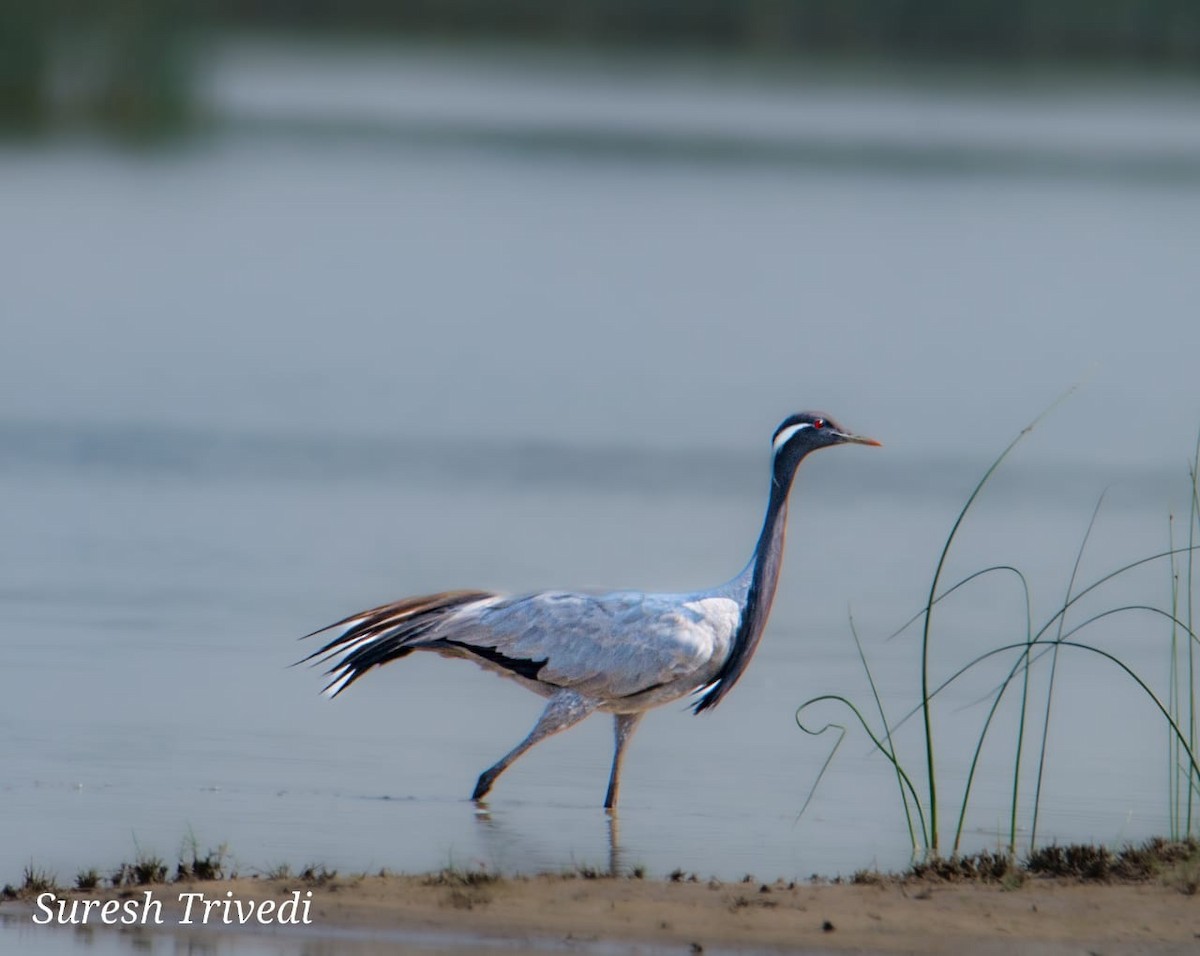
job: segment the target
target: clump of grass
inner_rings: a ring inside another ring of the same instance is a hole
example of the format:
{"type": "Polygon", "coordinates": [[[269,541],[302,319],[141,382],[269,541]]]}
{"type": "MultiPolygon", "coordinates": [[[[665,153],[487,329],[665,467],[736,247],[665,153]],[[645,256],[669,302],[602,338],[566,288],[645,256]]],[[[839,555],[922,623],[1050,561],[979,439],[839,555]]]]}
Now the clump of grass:
{"type": "Polygon", "coordinates": [[[199,851],[198,845],[193,837],[178,861],[175,878],[176,882],[189,881],[209,881],[220,880],[225,877],[225,862],[229,849],[223,844],[216,848],[207,850],[202,856],[199,851]]]}
{"type": "Polygon", "coordinates": [[[110,881],[113,887],[142,886],[166,882],[168,870],[166,862],[156,855],[139,851],[133,863],[123,862],[110,874],[110,881]]]}
{"type": "MultiPolygon", "coordinates": [[[[1029,850],[1037,847],[1038,817],[1060,651],[1083,652],[1115,667],[1136,686],[1165,721],[1170,744],[1172,838],[1191,837],[1200,827],[1200,810],[1193,815],[1193,802],[1200,809],[1200,713],[1196,693],[1196,665],[1200,655],[1200,640],[1192,624],[1192,557],[1200,547],[1195,533],[1200,527],[1200,437],[1191,471],[1192,501],[1188,544],[1130,562],[1080,588],[1075,587],[1081,559],[1101,506],[1096,507],[1075,561],[1065,595],[1054,614],[1035,630],[1029,584],[1018,567],[995,565],[970,574],[946,588],[941,580],[952,545],[967,515],[995,471],[1025,436],[1048,414],[1048,409],[1015,437],[978,481],[958,514],[942,548],[923,609],[893,636],[922,621],[919,702],[904,718],[893,723],[886,714],[852,618],[849,626],[867,677],[879,721],[876,730],[860,709],[845,695],[826,694],[808,700],[797,710],[796,721],[804,732],[816,735],[835,729],[839,734],[813,785],[814,792],[846,734],[846,727],[832,722],[813,730],[803,722],[806,709],[825,700],[844,706],[893,768],[913,851],[931,857],[938,866],[949,866],[949,861],[937,861],[941,845],[940,796],[936,768],[932,700],[978,666],[1005,656],[1011,665],[995,690],[975,743],[958,808],[950,859],[955,867],[970,859],[984,866],[984,872],[1001,872],[998,862],[958,856],[975,777],[985,745],[1003,699],[1015,686],[1019,691],[1019,705],[1013,733],[1015,740],[1005,860],[1016,859],[1027,726],[1035,706],[1031,698],[1030,675],[1032,667],[1048,657],[1050,670],[1042,717],[1029,831],[1029,850]],[[999,572],[1018,581],[1026,607],[1020,640],[981,653],[939,683],[933,682],[930,665],[934,610],[940,603],[973,581],[999,572]],[[1170,693],[1165,704],[1142,677],[1116,656],[1076,636],[1103,618],[1131,614],[1151,615],[1168,621],[1172,628],[1170,693]],[[1080,600],[1139,566],[1170,558],[1174,581],[1171,610],[1132,603],[1109,608],[1067,629],[1066,618],[1080,600]],[[897,728],[916,715],[923,721],[923,776],[910,774],[892,738],[897,728]],[[1173,566],[1178,555],[1187,555],[1186,615],[1181,618],[1178,576],[1173,566]],[[924,785],[921,794],[913,777],[924,785]]],[[[799,812],[804,813],[812,799],[812,792],[799,812]]]]}
{"type": "Polygon", "coordinates": [[[335,869],[329,869],[323,864],[318,865],[310,864],[299,872],[299,880],[314,886],[325,886],[335,881],[339,872],[335,869]]]}
{"type": "Polygon", "coordinates": [[[130,886],[142,886],[167,882],[168,867],[164,859],[153,853],[142,850],[134,836],[135,857],[132,863],[124,861],[110,873],[110,883],[115,888],[130,886]]]}
{"type": "Polygon", "coordinates": [[[947,857],[932,857],[915,862],[901,874],[888,874],[875,869],[861,869],[852,875],[848,882],[857,885],[884,885],[899,882],[985,883],[1014,888],[1033,878],[1046,878],[1080,882],[1140,883],[1158,881],[1189,894],[1189,882],[1200,874],[1200,843],[1195,840],[1177,841],[1156,837],[1137,845],[1129,844],[1116,850],[1097,844],[1051,844],[1032,851],[1021,861],[1004,852],[990,851],[947,857]]]}
{"type": "Polygon", "coordinates": [[[49,870],[37,867],[31,862],[24,867],[22,881],[14,895],[22,897],[31,897],[47,891],[56,891],[58,888],[56,876],[49,870]]]}
{"type": "Polygon", "coordinates": [[[290,865],[286,863],[281,863],[267,870],[264,874],[264,879],[280,881],[283,880],[288,880],[292,878],[292,871],[290,865]]]}
{"type": "Polygon", "coordinates": [[[1038,848],[1030,853],[1024,865],[1028,872],[1035,875],[1091,882],[1141,882],[1160,881],[1171,883],[1182,877],[1185,881],[1194,868],[1200,868],[1200,843],[1194,840],[1176,841],[1156,838],[1138,845],[1127,845],[1116,851],[1102,846],[1075,844],[1062,845],[1052,844],[1038,848]]]}
{"type": "Polygon", "coordinates": [[[500,876],[483,868],[464,869],[453,866],[448,866],[437,872],[422,878],[422,885],[444,887],[449,890],[446,899],[453,908],[468,910],[491,903],[489,888],[500,880],[500,876]]]}
{"type": "Polygon", "coordinates": [[[133,865],[133,875],[137,885],[145,885],[166,882],[168,867],[164,859],[153,854],[139,854],[133,865]]]}
{"type": "Polygon", "coordinates": [[[53,892],[59,890],[56,877],[51,871],[36,866],[31,862],[24,867],[21,883],[16,886],[7,882],[0,890],[0,898],[9,900],[31,898],[48,891],[53,892]]]}
{"type": "Polygon", "coordinates": [[[1018,865],[1008,854],[989,851],[982,851],[976,854],[935,857],[914,863],[908,874],[917,879],[951,882],[988,883],[1005,883],[1010,881],[1018,874],[1018,865]]]}
{"type": "Polygon", "coordinates": [[[97,869],[93,867],[86,870],[82,870],[77,873],[75,881],[75,888],[81,891],[88,892],[96,890],[101,882],[101,877],[97,869]]]}
{"type": "Polygon", "coordinates": [[[1181,863],[1192,862],[1200,862],[1200,840],[1193,838],[1181,840],[1170,840],[1162,838],[1154,838],[1138,846],[1128,846],[1121,852],[1122,859],[1128,862],[1139,861],[1148,875],[1181,863]]]}
{"type": "Polygon", "coordinates": [[[1028,857],[1026,865],[1030,872],[1038,875],[1092,881],[1108,881],[1111,876],[1114,857],[1111,851],[1103,847],[1073,844],[1065,846],[1051,844],[1034,850],[1028,857]]]}
{"type": "Polygon", "coordinates": [[[1161,847],[1155,847],[1156,861],[1155,869],[1160,880],[1167,885],[1171,886],[1187,896],[1196,895],[1200,890],[1200,842],[1193,837],[1183,841],[1172,841],[1161,847]]]}
{"type": "Polygon", "coordinates": [[[425,886],[464,887],[476,887],[489,885],[499,881],[500,876],[483,868],[462,869],[454,866],[448,866],[437,872],[424,877],[420,883],[425,886]]]}

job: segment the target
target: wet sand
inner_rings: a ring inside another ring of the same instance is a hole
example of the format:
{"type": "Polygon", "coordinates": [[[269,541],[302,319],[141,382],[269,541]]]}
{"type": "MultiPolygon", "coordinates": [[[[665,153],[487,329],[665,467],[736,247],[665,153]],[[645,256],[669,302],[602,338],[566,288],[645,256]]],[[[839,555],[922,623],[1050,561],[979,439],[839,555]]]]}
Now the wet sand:
{"type": "MultiPolygon", "coordinates": [[[[997,885],[935,882],[887,882],[879,885],[685,882],[550,876],[473,881],[453,873],[449,877],[381,876],[338,878],[320,884],[298,880],[239,879],[208,883],[180,883],[149,888],[162,903],[166,925],[178,924],[180,892],[201,892],[213,899],[284,900],[295,891],[312,892],[311,925],[288,928],[298,938],[354,932],[360,941],[378,938],[382,951],[405,939],[446,937],[447,951],[473,948],[465,939],[539,943],[539,948],[561,944],[609,951],[636,944],[687,952],[732,950],[892,953],[1000,953],[1069,954],[1200,953],[1200,897],[1163,884],[1101,885],[1032,880],[1010,890],[997,885]]],[[[141,899],[147,887],[94,894],[62,893],[63,898],[141,899]]],[[[229,926],[188,927],[189,933],[229,931],[229,926]]],[[[5,911],[30,904],[4,903],[5,911]]]]}

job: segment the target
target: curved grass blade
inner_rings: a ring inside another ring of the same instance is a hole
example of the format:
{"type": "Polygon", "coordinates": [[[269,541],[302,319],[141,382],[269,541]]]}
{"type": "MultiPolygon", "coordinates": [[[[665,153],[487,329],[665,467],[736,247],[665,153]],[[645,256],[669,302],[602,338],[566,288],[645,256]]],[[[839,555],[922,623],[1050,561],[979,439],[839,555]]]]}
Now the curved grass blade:
{"type": "MultiPolygon", "coordinates": [[[[1190,550],[1200,550],[1200,543],[1193,548],[1183,547],[1154,554],[1127,564],[1105,575],[1076,594],[1064,607],[1059,609],[1035,634],[1033,643],[1044,649],[1035,654],[1034,661],[1040,659],[1040,654],[1052,652],[1052,642],[1041,640],[1063,613],[1083,597],[1103,584],[1134,568],[1171,555],[1186,553],[1190,550]]],[[[922,711],[922,704],[917,704],[890,728],[893,733],[922,711]]],[[[938,686],[933,693],[934,697],[970,668],[975,662],[971,662],[958,670],[938,686]]],[[[981,701],[990,699],[995,690],[981,697],[981,701]]],[[[1183,627],[1187,633],[1194,634],[1189,626],[1183,627]]]]}
{"type": "MultiPolygon", "coordinates": [[[[895,760],[895,748],[887,718],[855,625],[852,613],[848,612],[849,626],[859,657],[864,669],[881,721],[884,733],[884,739],[888,746],[887,753],[895,760]]],[[[918,842],[907,797],[897,766],[897,784],[901,799],[913,852],[918,850],[918,842]]]]}
{"type": "Polygon", "coordinates": [[[929,650],[933,609],[938,591],[938,584],[953,542],[969,510],[993,474],[1021,440],[1078,387],[1073,385],[1030,422],[1009,444],[989,467],[973,489],[959,513],[943,546],[931,583],[924,613],[921,653],[921,712],[923,716],[928,783],[931,849],[935,854],[938,848],[937,792],[931,709],[929,705],[929,650]]]}
{"type": "MultiPolygon", "coordinates": [[[[844,705],[855,717],[875,747],[879,749],[894,767],[912,799],[919,820],[921,832],[925,835],[929,833],[923,811],[915,789],[910,778],[894,755],[888,752],[882,741],[876,736],[861,713],[850,700],[841,695],[827,694],[811,698],[800,705],[795,714],[796,725],[804,732],[812,736],[819,736],[831,727],[840,727],[840,725],[827,724],[818,730],[813,730],[806,726],[801,717],[805,709],[822,702],[831,701],[844,705]]],[[[925,846],[929,848],[928,838],[925,846]]]]}
{"type": "MultiPolygon", "coordinates": [[[[804,802],[796,816],[796,823],[804,815],[815,795],[817,789],[846,735],[847,731],[844,725],[829,722],[812,736],[821,736],[827,731],[833,729],[839,731],[838,736],[834,744],[819,770],[811,786],[804,802]]],[[[802,726],[801,729],[808,733],[812,733],[802,726]]]]}
{"type": "MultiPolygon", "coordinates": [[[[1055,642],[1062,647],[1089,651],[1114,664],[1133,680],[1154,705],[1166,721],[1173,739],[1179,743],[1189,769],[1189,774],[1196,774],[1200,779],[1200,758],[1188,745],[1187,739],[1177,722],[1146,682],[1114,654],[1092,645],[1066,639],[1103,618],[1126,611],[1146,611],[1168,617],[1172,617],[1161,609],[1143,605],[1129,605],[1100,613],[1073,628],[1055,642]]],[[[974,667],[993,657],[1018,650],[1018,660],[998,689],[992,710],[998,709],[999,702],[1022,666],[1022,662],[1028,650],[1028,642],[1020,642],[991,649],[980,655],[964,666],[934,691],[935,695],[974,667]]],[[[982,747],[991,723],[991,713],[981,733],[978,749],[982,747]]],[[[1196,635],[1190,635],[1193,641],[1197,641],[1196,635]]],[[[965,816],[966,808],[965,804],[961,812],[965,816]]],[[[1047,645],[1046,652],[1051,650],[1047,645]]]]}
{"type": "MultiPolygon", "coordinates": [[[[1064,613],[1058,617],[1058,625],[1050,669],[1043,722],[1033,805],[1029,848],[1031,853],[1036,845],[1036,837],[1048,739],[1048,732],[1050,723],[1059,652],[1058,641],[1062,639],[1066,618],[1065,609],[1070,606],[1071,596],[1082,559],[1107,493],[1106,489],[1099,497],[1094,508],[1086,530],[1076,555],[1063,603],[1064,613]]],[[[1014,802],[1016,783],[1014,780],[1014,802]]]]}
{"type": "MultiPolygon", "coordinates": [[[[973,572],[952,585],[935,598],[934,605],[939,604],[959,589],[975,579],[997,571],[1009,571],[1022,577],[1022,572],[1015,567],[1010,565],[1001,564],[989,566],[978,571],[973,572]]],[[[911,617],[899,628],[891,633],[884,639],[885,643],[899,636],[926,614],[924,607],[911,617]]]]}

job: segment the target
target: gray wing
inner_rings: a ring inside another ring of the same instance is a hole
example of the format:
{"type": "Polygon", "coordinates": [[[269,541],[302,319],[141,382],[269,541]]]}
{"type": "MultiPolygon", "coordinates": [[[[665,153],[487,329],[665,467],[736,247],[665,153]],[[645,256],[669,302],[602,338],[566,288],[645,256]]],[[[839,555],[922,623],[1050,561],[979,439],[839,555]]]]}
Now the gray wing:
{"type": "Polygon", "coordinates": [[[482,591],[456,591],[405,599],[358,613],[316,633],[336,631],[336,635],[304,660],[330,664],[325,692],[334,697],[370,670],[421,649],[469,659],[499,674],[550,687],[571,689],[603,701],[629,697],[681,680],[688,689],[711,682],[727,654],[741,614],[741,604],[728,594],[715,592],[689,595],[623,592],[595,595],[570,592],[542,592],[515,598],[482,591]]]}
{"type": "Polygon", "coordinates": [[[464,607],[440,628],[433,641],[448,640],[477,649],[491,651],[509,661],[528,662],[537,667],[536,681],[569,688],[591,697],[609,700],[632,696],[678,680],[691,679],[703,685],[725,657],[741,611],[736,601],[722,596],[650,594],[627,592],[592,595],[570,592],[543,592],[516,598],[497,598],[464,607]]]}

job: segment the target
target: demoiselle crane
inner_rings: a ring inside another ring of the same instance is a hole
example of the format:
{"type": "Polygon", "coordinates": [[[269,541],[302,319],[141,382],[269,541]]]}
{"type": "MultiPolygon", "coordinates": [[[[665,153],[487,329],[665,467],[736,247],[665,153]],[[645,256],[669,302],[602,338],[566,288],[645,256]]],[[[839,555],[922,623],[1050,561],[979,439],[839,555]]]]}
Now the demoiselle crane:
{"type": "Polygon", "coordinates": [[[308,636],[336,630],[338,635],[303,660],[330,664],[325,695],[334,698],[371,669],[420,651],[467,659],[548,699],[546,708],[528,736],[479,777],[471,799],[482,800],[503,771],[538,742],[577,723],[598,709],[615,715],[615,747],[605,806],[611,810],[617,803],[624,752],[645,711],[693,693],[698,695],[693,708],[696,715],[716,706],[734,686],[754,654],[763,633],[776,590],[783,555],[788,496],[798,465],[811,450],[842,444],[880,445],[876,440],[849,433],[825,414],[805,411],[786,418],[773,434],[770,489],[764,525],[747,566],[727,584],[689,593],[647,593],[628,591],[595,594],[549,590],[515,597],[487,591],[459,590],[403,599],[351,615],[308,636]]]}

